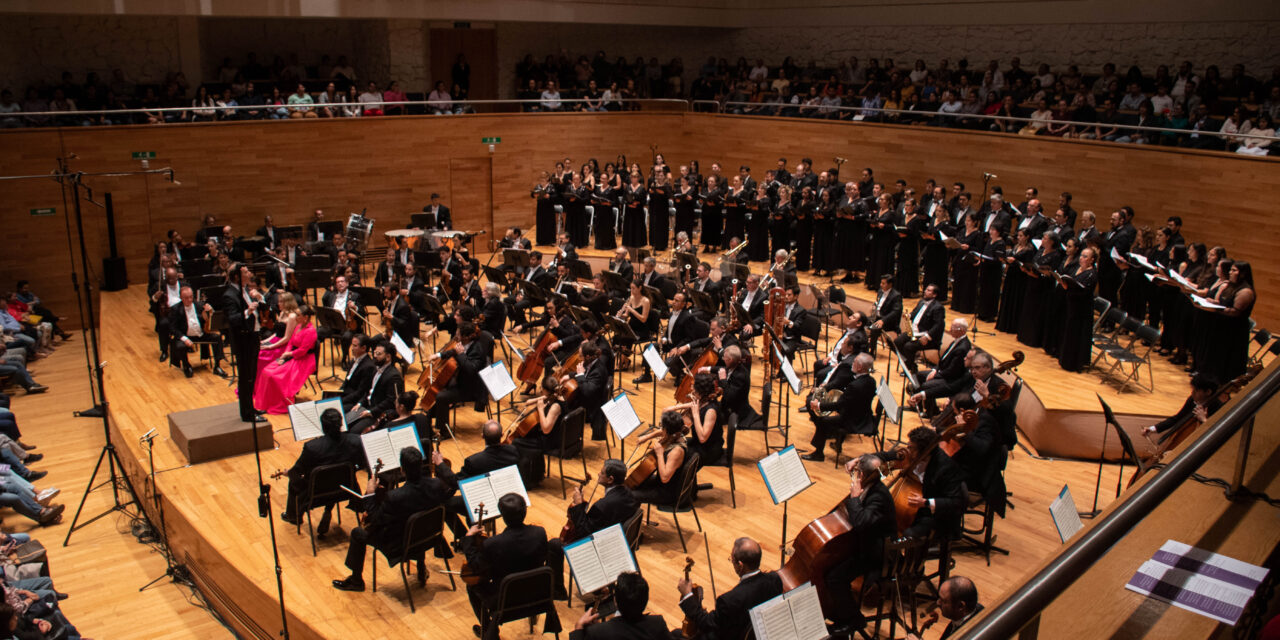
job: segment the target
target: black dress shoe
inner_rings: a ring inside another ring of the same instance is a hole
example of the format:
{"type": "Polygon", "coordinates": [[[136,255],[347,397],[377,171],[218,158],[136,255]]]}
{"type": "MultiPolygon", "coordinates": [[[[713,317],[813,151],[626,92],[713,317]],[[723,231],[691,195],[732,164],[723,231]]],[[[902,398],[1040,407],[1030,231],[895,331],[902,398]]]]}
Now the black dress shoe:
{"type": "Polygon", "coordinates": [[[478,638],[482,637],[482,627],[478,624],[472,626],[472,630],[474,635],[478,638]]]}
{"type": "Polygon", "coordinates": [[[269,421],[266,416],[262,414],[259,414],[254,416],[253,422],[258,423],[268,423],[269,421]]]}
{"type": "Polygon", "coordinates": [[[40,471],[31,471],[29,475],[25,478],[28,482],[33,483],[43,478],[48,475],[48,470],[42,470],[40,471]]]}
{"type": "Polygon", "coordinates": [[[810,453],[800,456],[802,460],[817,462],[822,462],[826,459],[820,449],[810,453]]]}
{"type": "Polygon", "coordinates": [[[358,592],[362,592],[366,589],[363,580],[354,576],[349,576],[348,578],[341,580],[336,580],[332,581],[333,586],[337,589],[345,591],[358,592]]]}
{"type": "Polygon", "coordinates": [[[633,384],[641,384],[648,383],[653,381],[653,377],[649,374],[645,374],[640,376],[633,379],[633,384]]]}
{"type": "Polygon", "coordinates": [[[43,454],[28,454],[26,459],[23,462],[26,464],[37,462],[43,459],[43,454]]]}
{"type": "Polygon", "coordinates": [[[290,516],[286,513],[280,513],[280,519],[284,522],[295,526],[300,525],[300,519],[296,516],[290,516]]]}
{"type": "Polygon", "coordinates": [[[190,366],[184,366],[183,369],[183,373],[186,378],[193,378],[193,368],[190,366]]]}
{"type": "Polygon", "coordinates": [[[159,362],[164,362],[167,358],[168,360],[168,354],[164,352],[161,352],[158,359],[159,362]]]}
{"type": "Polygon", "coordinates": [[[228,377],[228,374],[219,366],[214,366],[213,373],[218,376],[224,378],[228,377]]]}

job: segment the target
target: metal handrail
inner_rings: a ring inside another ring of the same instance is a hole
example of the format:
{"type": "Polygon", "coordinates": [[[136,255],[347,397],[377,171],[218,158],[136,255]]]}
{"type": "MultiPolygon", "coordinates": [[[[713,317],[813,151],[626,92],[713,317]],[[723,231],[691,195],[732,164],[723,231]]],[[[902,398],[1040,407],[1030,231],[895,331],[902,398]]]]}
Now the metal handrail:
{"type": "MultiPolygon", "coordinates": [[[[921,117],[969,118],[986,121],[1002,121],[1020,123],[1031,123],[1034,119],[1023,117],[1000,116],[984,114],[950,113],[935,111],[912,110],[823,105],[810,107],[814,110],[846,111],[864,115],[866,111],[876,116],[885,113],[921,117]]],[[[1088,127],[1109,128],[1113,126],[1122,131],[1144,131],[1164,133],[1173,133],[1181,135],[1196,134],[1223,138],[1227,137],[1261,139],[1280,142],[1280,135],[1265,136],[1248,133],[1223,134],[1219,131],[1197,130],[1118,124],[1051,119],[1045,123],[1065,124],[1088,127]]],[[[777,102],[764,102],[760,103],[731,101],[724,102],[701,100],[692,103],[715,103],[721,106],[721,112],[728,106],[746,106],[760,108],[790,108],[797,109],[805,105],[777,102]]],[[[739,114],[749,116],[758,114],[739,114]]]]}
{"type": "MultiPolygon", "coordinates": [[[[1003,640],[1015,636],[1126,535],[1179,487],[1242,428],[1251,425],[1254,417],[1280,390],[1280,369],[1273,366],[1266,376],[1247,389],[1235,404],[1216,416],[1201,436],[1149,480],[1065,548],[1047,565],[968,628],[962,628],[958,640],[1003,640]]],[[[1237,465],[1244,465],[1248,451],[1242,450],[1237,465]]]]}
{"type": "MultiPolygon", "coordinates": [[[[356,106],[363,110],[366,106],[380,107],[385,106],[423,106],[429,109],[437,108],[437,101],[413,101],[327,102],[316,102],[305,104],[271,104],[224,106],[194,106],[64,111],[14,112],[0,114],[0,117],[10,117],[23,118],[33,116],[46,116],[60,118],[81,115],[135,114],[205,111],[222,112],[230,110],[241,111],[285,109],[289,111],[314,110],[321,108],[344,108],[356,106]]],[[[543,100],[494,99],[490,100],[451,100],[446,103],[451,109],[459,106],[512,104],[541,106],[543,100]]],[[[680,105],[687,111],[690,105],[689,100],[664,98],[631,98],[615,100],[621,104],[636,103],[647,104],[651,103],[680,105]]],[[[563,98],[556,101],[562,104],[588,103],[586,99],[563,98]]]]}

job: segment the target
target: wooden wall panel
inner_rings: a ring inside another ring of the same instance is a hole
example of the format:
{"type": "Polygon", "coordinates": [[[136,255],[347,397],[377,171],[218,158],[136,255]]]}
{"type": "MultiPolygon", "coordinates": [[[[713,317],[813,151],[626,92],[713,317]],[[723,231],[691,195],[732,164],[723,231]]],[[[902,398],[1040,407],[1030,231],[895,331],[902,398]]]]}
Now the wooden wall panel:
{"type": "MultiPolygon", "coordinates": [[[[651,143],[675,166],[697,157],[705,174],[716,159],[731,171],[748,163],[758,179],[784,155],[792,166],[802,156],[812,157],[818,169],[831,166],[836,155],[849,158],[846,176],[872,166],[879,180],[890,182],[900,177],[919,187],[929,176],[946,183],[959,179],[980,193],[982,172],[996,173],[1009,195],[1018,197],[1026,186],[1035,185],[1051,207],[1059,191],[1072,191],[1076,210],[1092,209],[1103,218],[1125,203],[1137,209],[1139,224],[1162,224],[1167,215],[1182,215],[1187,238],[1227,246],[1232,254],[1253,261],[1261,297],[1256,315],[1263,326],[1280,321],[1280,259],[1270,247],[1280,228],[1270,203],[1280,184],[1275,160],[926,128],[694,114],[642,112],[592,115],[524,114],[180,125],[0,132],[0,170],[5,175],[49,172],[58,154],[76,152],[72,167],[89,172],[139,167],[130,151],[157,151],[151,167],[174,166],[180,185],[156,176],[86,179],[98,194],[109,188],[115,197],[121,244],[133,282],[141,282],[152,245],[171,227],[193,235],[202,213],[213,213],[247,235],[270,213],[278,224],[300,223],[319,207],[333,220],[366,207],[377,231],[405,226],[409,212],[420,210],[433,190],[440,193],[459,221],[483,220],[455,190],[485,188],[450,170],[450,160],[489,156],[481,137],[502,137],[493,154],[491,186],[494,227],[531,225],[533,207],[527,191],[538,173],[568,155],[576,166],[593,156],[603,163],[622,153],[648,167],[651,143]]],[[[56,184],[46,181],[0,182],[0,210],[13,246],[0,257],[0,286],[23,273],[31,278],[56,310],[73,314],[62,219],[29,217],[29,208],[62,204],[56,184]]],[[[85,208],[96,263],[107,247],[100,209],[85,208]]]]}

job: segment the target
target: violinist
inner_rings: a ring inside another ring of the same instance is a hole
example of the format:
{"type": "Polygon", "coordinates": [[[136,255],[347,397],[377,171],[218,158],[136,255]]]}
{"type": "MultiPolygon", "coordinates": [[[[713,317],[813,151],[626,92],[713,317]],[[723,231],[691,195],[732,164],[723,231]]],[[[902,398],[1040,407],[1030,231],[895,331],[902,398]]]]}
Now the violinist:
{"type": "Polygon", "coordinates": [[[198,306],[193,301],[194,294],[190,286],[183,286],[180,291],[180,302],[169,309],[168,322],[172,343],[169,348],[170,366],[180,367],[187,379],[193,377],[193,370],[188,358],[188,352],[194,350],[196,343],[200,343],[202,350],[212,350],[214,359],[213,373],[221,377],[228,377],[220,365],[223,355],[222,340],[221,335],[215,332],[205,332],[207,320],[214,310],[212,306],[206,302],[198,306]]]}
{"type": "Polygon", "coordinates": [[[1190,379],[1191,393],[1178,412],[1155,424],[1145,427],[1142,432],[1144,436],[1150,438],[1158,434],[1162,434],[1176,427],[1181,427],[1193,420],[1201,424],[1205,423],[1223,404],[1220,398],[1214,394],[1219,388],[1219,383],[1207,374],[1197,373],[1190,379]]]}
{"type": "Polygon", "coordinates": [[[851,343],[851,354],[856,354],[868,352],[868,341],[865,326],[866,316],[860,312],[855,311],[845,319],[845,330],[829,353],[821,359],[817,359],[814,364],[814,380],[821,380],[826,379],[831,369],[843,361],[842,350],[846,342],[851,343]]]}
{"type": "Polygon", "coordinates": [[[456,299],[455,291],[462,277],[461,271],[464,263],[456,257],[449,245],[443,244],[437,249],[441,266],[440,273],[440,283],[436,290],[436,296],[446,295],[451,299],[456,299]]]}
{"type": "Polygon", "coordinates": [[[627,571],[619,574],[614,587],[614,595],[617,605],[618,615],[602,623],[595,607],[589,608],[579,619],[569,635],[569,640],[612,640],[619,639],[642,640],[664,640],[674,637],[680,637],[678,633],[668,630],[665,620],[661,615],[645,613],[649,598],[649,587],[645,578],[638,572],[627,571]]]}
{"type": "Polygon", "coordinates": [[[992,413],[999,427],[1000,443],[1012,450],[1017,443],[1017,435],[1016,426],[1017,418],[1015,410],[1011,402],[1007,401],[1010,392],[1009,385],[995,373],[995,364],[990,354],[985,352],[977,352],[971,360],[970,373],[974,378],[972,389],[962,389],[992,413]]]}
{"type": "Polygon", "coordinates": [[[577,537],[561,541],[568,543],[617,524],[623,524],[636,513],[640,506],[631,489],[625,486],[628,466],[620,459],[608,459],[604,463],[597,477],[597,484],[605,490],[603,496],[592,505],[584,499],[581,486],[575,488],[568,511],[568,516],[577,537]]]}
{"type": "Polygon", "coordinates": [[[896,527],[894,501],[889,489],[881,482],[883,461],[874,454],[865,454],[845,464],[851,478],[849,493],[838,508],[843,508],[854,538],[850,546],[852,553],[826,570],[824,579],[830,601],[837,603],[826,615],[836,626],[832,631],[832,637],[850,637],[865,626],[865,620],[860,611],[860,603],[850,587],[851,583],[859,578],[870,580],[878,577],[882,565],[885,541],[894,536],[896,527]]]}
{"type": "Polygon", "coordinates": [[[397,397],[395,405],[395,417],[391,418],[384,425],[379,427],[387,429],[412,424],[422,439],[421,444],[425,451],[431,451],[432,435],[428,416],[420,412],[415,412],[419,398],[418,392],[412,391],[406,391],[397,397]]]}
{"type": "Polygon", "coordinates": [[[714,372],[717,376],[722,393],[720,404],[727,421],[731,415],[737,415],[739,419],[739,429],[753,424],[759,416],[750,403],[750,363],[746,359],[743,348],[736,345],[725,347],[721,355],[721,365],[701,369],[694,373],[714,372]]]}
{"type": "Polygon", "coordinates": [[[638,443],[651,442],[649,454],[656,457],[656,470],[639,484],[634,493],[637,500],[645,504],[656,504],[675,505],[681,489],[678,473],[682,468],[686,457],[688,444],[684,434],[685,426],[680,414],[670,411],[663,413],[660,419],[660,429],[649,433],[639,439],[638,443]]]}
{"type": "Polygon", "coordinates": [[[615,357],[612,346],[607,337],[601,333],[599,325],[595,319],[587,317],[579,325],[583,338],[583,344],[595,344],[600,353],[599,357],[606,371],[606,376],[611,378],[615,370],[615,357]]]}
{"type": "Polygon", "coordinates": [[[350,345],[350,354],[353,359],[340,388],[335,392],[325,392],[326,398],[332,393],[342,398],[343,406],[353,406],[357,404],[368,395],[377,366],[373,362],[370,349],[374,342],[370,336],[363,334],[358,334],[352,337],[350,345]]]}
{"type": "MultiPolygon", "coordinates": [[[[559,395],[561,382],[553,376],[548,376],[542,380],[542,394],[525,402],[525,411],[533,413],[536,417],[536,427],[523,437],[515,438],[513,442],[521,451],[521,458],[529,462],[528,477],[540,479],[545,475],[544,461],[545,451],[560,451],[562,437],[561,430],[565,400],[559,395]]],[[[569,457],[569,452],[565,452],[564,456],[569,457]]]]}
{"type": "Polygon", "coordinates": [[[380,287],[384,286],[397,276],[400,272],[398,266],[401,264],[396,257],[396,250],[394,246],[387,246],[385,259],[376,266],[375,281],[376,286],[380,287]]]}
{"type": "MultiPolygon", "coordinates": [[[[517,447],[511,444],[503,444],[503,427],[495,420],[488,420],[482,426],[480,432],[485,446],[482,450],[466,457],[461,468],[453,478],[453,486],[458,481],[521,463],[521,454],[517,447]]],[[[454,495],[446,502],[446,521],[453,535],[456,547],[467,531],[464,522],[466,511],[465,500],[459,495],[454,495]]],[[[447,462],[439,466],[449,467],[447,462]]]]}
{"type": "Polygon", "coordinates": [[[158,338],[160,354],[159,361],[162,362],[169,357],[169,348],[172,337],[172,329],[169,324],[172,307],[181,303],[181,290],[188,285],[180,277],[179,272],[173,264],[171,256],[167,255],[160,260],[162,277],[148,287],[152,311],[155,318],[154,329],[158,338]]]}
{"type": "MultiPolygon", "coordinates": [[[[322,306],[339,311],[348,322],[357,318],[354,314],[358,313],[360,307],[359,296],[356,292],[349,290],[347,278],[342,275],[334,277],[333,288],[325,292],[322,297],[322,306]]],[[[321,326],[317,328],[317,336],[321,341],[333,338],[338,338],[344,366],[348,359],[349,353],[348,348],[352,338],[358,332],[350,328],[345,329],[339,334],[329,327],[321,326]]]]}
{"type": "Polygon", "coordinates": [[[699,467],[717,463],[724,454],[724,431],[719,404],[716,398],[719,392],[714,375],[707,373],[695,374],[691,401],[669,407],[665,410],[684,413],[691,428],[691,436],[688,441],[688,449],[699,454],[699,467]]]}
{"type": "Polygon", "coordinates": [[[379,423],[396,415],[395,404],[403,390],[403,378],[400,371],[394,364],[394,347],[386,340],[378,338],[372,352],[373,362],[375,368],[366,395],[347,412],[348,430],[358,433],[373,429],[379,423]]]}
{"type": "Polygon", "coordinates": [[[428,356],[428,362],[451,358],[457,361],[457,371],[445,387],[439,392],[432,408],[437,432],[442,435],[449,432],[449,411],[454,405],[469,402],[479,402],[487,398],[486,388],[480,377],[480,371],[489,364],[489,353],[485,352],[483,340],[479,340],[479,329],[473,322],[465,321],[460,324],[456,337],[457,344],[452,348],[428,356]]]}
{"type": "MultiPolygon", "coordinates": [[[[326,409],[319,418],[324,436],[307,441],[295,463],[288,471],[288,486],[285,510],[280,516],[283,521],[296,526],[299,522],[298,505],[309,500],[308,490],[310,474],[318,467],[334,464],[349,463],[356,469],[363,468],[365,461],[360,437],[353,433],[342,431],[342,417],[338,409],[326,409]]],[[[317,534],[322,537],[328,533],[333,505],[326,505],[317,528],[317,534]]]]}
{"type": "Polygon", "coordinates": [[[292,263],[287,260],[285,247],[281,245],[272,250],[272,254],[276,259],[268,262],[268,267],[265,273],[267,285],[279,291],[287,291],[295,293],[301,293],[292,263]]]}
{"type": "MultiPolygon", "coordinates": [[[[544,527],[524,523],[528,507],[520,494],[508,493],[498,499],[497,510],[505,526],[505,531],[480,542],[481,525],[477,523],[471,526],[461,544],[469,564],[479,570],[480,584],[467,587],[467,593],[477,620],[481,623],[487,622],[483,612],[493,610],[498,603],[498,587],[506,576],[551,564],[552,572],[558,587],[553,594],[554,599],[565,599],[563,584],[563,561],[548,563],[549,555],[548,539],[544,527]]],[[[559,632],[560,625],[554,604],[548,603],[544,630],[550,633],[559,632]]],[[[473,633],[483,638],[481,624],[473,625],[473,633]]],[[[497,640],[497,624],[493,624],[489,640],[497,640]]]]}
{"type": "Polygon", "coordinates": [[[918,427],[909,432],[907,447],[874,454],[884,461],[906,466],[900,473],[912,474],[922,487],[922,496],[910,496],[908,505],[917,510],[912,523],[901,533],[907,537],[927,537],[932,531],[948,538],[954,538],[960,534],[963,512],[967,503],[962,471],[946,453],[937,448],[938,433],[928,427],[918,427]]]}
{"type": "MultiPolygon", "coordinates": [[[[606,420],[600,406],[608,399],[611,388],[610,372],[598,346],[593,343],[584,343],[581,348],[582,359],[573,378],[579,386],[574,399],[575,406],[582,406],[586,412],[586,421],[591,427],[591,439],[597,441],[606,439],[606,420]]],[[[561,385],[569,380],[569,375],[561,378],[561,385]]]]}
{"type": "Polygon", "coordinates": [[[967,336],[968,322],[963,318],[956,318],[952,322],[947,333],[952,336],[952,340],[940,354],[937,366],[927,370],[919,377],[919,388],[914,391],[910,399],[911,404],[918,407],[921,402],[928,402],[926,416],[936,413],[936,398],[950,396],[961,387],[964,379],[969,376],[968,369],[971,362],[969,356],[972,350],[971,342],[967,336]]]}
{"type": "MultiPolygon", "coordinates": [[[[809,419],[814,423],[815,431],[810,443],[815,448],[808,454],[801,456],[804,460],[819,462],[824,460],[823,445],[828,438],[836,437],[841,441],[846,434],[871,435],[876,432],[877,424],[871,407],[876,391],[875,381],[869,372],[875,359],[869,354],[863,353],[855,355],[849,366],[852,373],[838,400],[824,402],[815,397],[810,399],[808,406],[809,419]],[[837,414],[825,416],[819,414],[833,411],[837,414]]],[[[830,384],[840,369],[838,365],[829,372],[830,379],[823,384],[830,384]]],[[[842,346],[842,350],[851,350],[852,344],[842,346]]]]}
{"type": "Polygon", "coordinates": [[[494,336],[501,334],[505,326],[508,313],[507,309],[503,302],[501,289],[496,282],[486,282],[484,288],[484,296],[481,311],[482,320],[481,324],[484,330],[494,336]]]}
{"type": "Polygon", "coordinates": [[[406,346],[411,348],[419,334],[420,326],[419,316],[405,297],[406,290],[402,289],[398,278],[383,288],[384,303],[383,310],[383,321],[390,324],[389,329],[399,336],[406,346]]]}
{"type": "Polygon", "coordinates": [[[461,275],[458,285],[454,291],[454,301],[460,303],[464,303],[473,307],[477,307],[481,306],[483,298],[483,293],[478,281],[476,280],[474,270],[469,266],[465,266],[460,270],[461,275]]]}
{"type": "Polygon", "coordinates": [[[692,621],[700,636],[715,638],[753,638],[749,613],[752,608],[783,593],[783,582],[776,572],[760,570],[762,552],[759,543],[749,537],[741,537],[735,540],[730,557],[738,582],[734,587],[717,598],[714,611],[706,611],[702,603],[701,590],[695,590],[690,581],[682,579],[676,584],[681,597],[679,605],[687,620],[692,621]]]}
{"type": "MultiPolygon", "coordinates": [[[[366,524],[352,530],[344,564],[352,572],[347,578],[333,581],[333,586],[339,590],[361,592],[365,587],[362,575],[367,547],[371,545],[389,557],[400,557],[403,553],[405,524],[412,515],[441,506],[455,491],[448,482],[452,476],[438,451],[432,452],[432,465],[438,469],[442,477],[434,479],[424,467],[423,453],[416,448],[406,447],[399,452],[400,468],[406,480],[401,486],[384,492],[379,500],[380,478],[371,474],[365,494],[374,494],[373,504],[367,506],[366,524]]],[[[428,574],[425,565],[425,551],[415,558],[404,558],[417,561],[417,581],[419,586],[425,586],[428,574]]],[[[450,557],[450,553],[441,538],[435,552],[438,557],[450,557]]]]}

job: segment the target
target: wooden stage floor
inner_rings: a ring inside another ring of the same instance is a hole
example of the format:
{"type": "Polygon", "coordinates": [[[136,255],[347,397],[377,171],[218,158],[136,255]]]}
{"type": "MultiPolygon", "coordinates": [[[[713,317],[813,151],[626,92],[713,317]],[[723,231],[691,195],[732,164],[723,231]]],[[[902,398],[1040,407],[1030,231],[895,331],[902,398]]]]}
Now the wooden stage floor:
{"type": "MultiPolygon", "coordinates": [[[[137,437],[156,427],[155,466],[172,545],[220,608],[230,607],[233,626],[272,638],[280,629],[268,523],[257,516],[257,474],[252,454],[189,466],[168,436],[167,413],[233,401],[233,388],[200,367],[192,380],[156,360],[156,342],[141,285],[123,291],[102,293],[102,347],[115,433],[121,456],[142,490],[148,459],[137,437]]],[[[447,576],[433,574],[425,591],[414,589],[420,612],[411,615],[397,572],[381,567],[379,592],[347,593],[334,590],[329,581],[346,575],[342,560],[352,522],[348,514],[338,531],[319,543],[319,555],[312,558],[308,536],[276,521],[290,635],[295,638],[414,637],[469,638],[474,620],[463,590],[449,591],[447,576]]],[[[993,555],[989,566],[980,554],[958,551],[956,573],[974,578],[985,602],[1006,591],[1060,545],[1047,508],[1064,484],[1069,484],[1082,510],[1091,506],[1097,463],[1038,459],[1016,450],[1006,473],[1014,507],[996,526],[998,544],[1012,551],[1010,556],[993,555]]],[[[727,470],[708,467],[699,476],[716,487],[701,494],[698,510],[706,534],[688,538],[695,580],[710,587],[705,546],[709,544],[716,586],[721,593],[735,582],[726,556],[734,538],[747,534],[766,546],[765,568],[778,567],[783,507],[773,505],[752,463],[766,453],[758,431],[740,435],[736,451],[737,509],[730,508],[727,470]]],[[[1175,410],[1187,393],[1186,376],[1169,365],[1156,366],[1157,393],[1118,393],[1091,374],[1067,374],[1041,354],[1031,353],[1019,372],[1047,406],[1096,412],[1098,391],[1121,413],[1159,415],[1175,410]]],[[[651,586],[650,611],[664,615],[671,626],[679,626],[676,584],[684,558],[670,515],[655,513],[656,526],[646,526],[637,559],[651,586]]],[[[806,465],[816,484],[792,501],[786,535],[790,539],[805,523],[829,510],[847,491],[848,477],[829,460],[806,465]]],[[[554,464],[551,477],[533,491],[529,520],[554,532],[563,522],[565,509],[554,464]]],[[[302,446],[292,438],[286,416],[272,416],[276,446],[262,455],[263,473],[291,467],[302,446]]],[[[481,448],[478,430],[485,414],[459,409],[456,445],[445,444],[445,454],[454,461],[481,448]]],[[[806,451],[812,426],[792,401],[790,439],[806,451]]],[[[1001,358],[1016,348],[1011,336],[983,337],[978,342],[1001,358]]],[[[1117,485],[1117,466],[1104,467],[1099,505],[1110,503],[1117,485]]],[[[632,398],[643,421],[650,420],[650,391],[648,385],[632,398]]],[[[594,475],[605,455],[603,446],[588,444],[588,463],[594,475]]],[[[284,479],[272,483],[273,512],[280,513],[286,487],[284,479]]],[[[513,622],[504,628],[503,637],[528,637],[528,625],[513,622]]],[[[673,403],[670,382],[658,385],[658,408],[673,403]]],[[[852,440],[845,445],[846,454],[870,451],[871,440],[852,440]]],[[[559,603],[561,619],[567,630],[581,613],[559,603]]],[[[851,295],[866,298],[870,292],[857,285],[846,287],[851,295]]],[[[877,371],[892,371],[882,354],[877,371]]],[[[623,388],[634,390],[628,373],[623,388]]],[[[912,415],[905,428],[916,426],[912,415]]],[[[939,635],[940,625],[926,637],[939,635]]]]}

